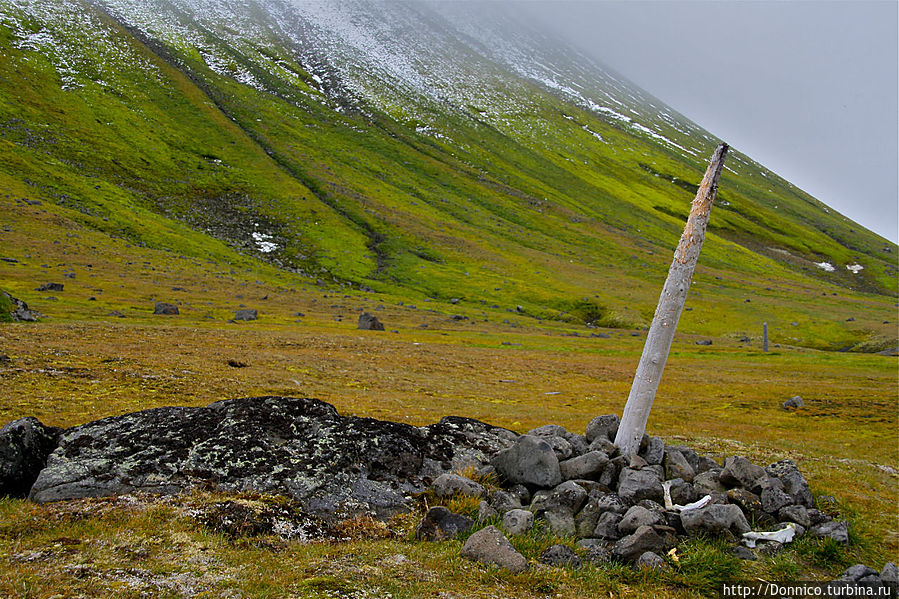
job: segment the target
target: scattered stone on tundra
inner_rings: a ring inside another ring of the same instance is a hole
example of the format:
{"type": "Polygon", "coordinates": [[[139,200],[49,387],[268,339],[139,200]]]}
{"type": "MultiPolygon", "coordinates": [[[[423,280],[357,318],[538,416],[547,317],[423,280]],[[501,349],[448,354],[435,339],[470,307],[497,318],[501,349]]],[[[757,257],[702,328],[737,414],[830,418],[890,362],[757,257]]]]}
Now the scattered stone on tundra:
{"type": "Polygon", "coordinates": [[[444,473],[437,477],[432,484],[431,488],[438,497],[445,498],[451,497],[455,495],[460,495],[483,498],[487,497],[487,492],[484,486],[467,478],[457,474],[451,473],[444,473]]]}
{"type": "Polygon", "coordinates": [[[711,504],[700,508],[681,511],[681,521],[686,532],[691,535],[696,534],[707,534],[713,536],[719,536],[729,532],[740,534],[751,531],[751,529],[742,511],[736,504],[711,504]]]}
{"type": "Polygon", "coordinates": [[[634,533],[640,526],[646,526],[665,525],[666,521],[663,515],[660,511],[652,510],[638,505],[630,508],[621,519],[617,526],[618,531],[622,536],[634,533]]]}
{"type": "Polygon", "coordinates": [[[357,327],[360,330],[384,331],[385,329],[383,324],[379,321],[377,317],[369,313],[365,312],[359,316],[357,327]]]}
{"type": "Polygon", "coordinates": [[[64,284],[60,283],[45,283],[36,288],[36,291],[40,291],[42,292],[47,291],[62,292],[64,289],[64,284]]]}
{"type": "Polygon", "coordinates": [[[515,550],[501,531],[494,526],[488,526],[476,532],[469,537],[461,550],[462,557],[488,565],[495,565],[506,569],[513,573],[519,573],[528,569],[527,559],[515,550]]]}
{"type": "Polygon", "coordinates": [[[767,477],[765,470],[761,467],[750,462],[747,458],[740,456],[734,456],[727,458],[723,469],[719,476],[719,481],[723,484],[730,487],[739,486],[757,494],[761,492],[762,485],[767,477]]]}
{"type": "Polygon", "coordinates": [[[641,555],[647,551],[659,552],[664,550],[666,546],[665,540],[655,532],[654,528],[647,526],[641,526],[632,534],[618,540],[615,544],[612,550],[613,556],[623,561],[632,562],[639,558],[641,555]]]}
{"type": "Polygon", "coordinates": [[[46,464],[49,456],[56,448],[63,430],[56,427],[47,427],[34,417],[26,417],[9,422],[0,429],[0,495],[21,498],[26,497],[35,481],[46,464]]]}
{"type": "Polygon", "coordinates": [[[509,535],[516,536],[523,534],[532,528],[534,523],[534,515],[532,511],[521,509],[513,509],[503,514],[502,527],[509,535]]]}
{"type": "Polygon", "coordinates": [[[618,427],[620,423],[620,418],[616,415],[604,415],[593,418],[588,424],[586,428],[586,438],[587,442],[592,444],[595,439],[602,438],[612,442],[617,434],[618,427]]]}
{"type": "Polygon", "coordinates": [[[646,469],[636,470],[629,468],[623,468],[619,476],[618,485],[618,495],[625,504],[632,505],[643,499],[651,499],[658,502],[664,502],[664,494],[661,480],[655,472],[646,469]]]}
{"type": "Polygon", "coordinates": [[[412,494],[423,492],[434,478],[451,469],[460,451],[486,458],[510,444],[511,432],[470,419],[450,417],[425,427],[340,415],[333,406],[317,400],[279,397],[259,397],[215,402],[205,407],[163,407],[99,420],[66,430],[29,492],[32,500],[40,502],[144,492],[174,494],[197,488],[211,488],[226,492],[249,491],[284,495],[297,500],[307,512],[338,518],[373,512],[382,517],[411,509],[412,494]]]}
{"type": "Polygon", "coordinates": [[[156,302],[154,305],[154,315],[179,315],[179,310],[177,306],[173,304],[165,302],[156,302]]]}
{"type": "Polygon", "coordinates": [[[686,459],[681,452],[673,448],[667,448],[664,457],[665,479],[668,480],[676,478],[680,478],[689,483],[693,480],[695,473],[693,468],[686,459]]]}
{"type": "Polygon", "coordinates": [[[441,506],[436,506],[429,509],[416,528],[416,539],[430,541],[441,541],[453,538],[471,529],[474,523],[471,518],[451,512],[448,508],[441,506]]]}
{"type": "Polygon", "coordinates": [[[258,319],[258,311],[255,309],[238,309],[235,313],[233,320],[238,321],[254,321],[258,319]]]}
{"type": "Polygon", "coordinates": [[[552,488],[561,483],[562,479],[559,467],[559,461],[551,446],[543,439],[529,435],[522,435],[508,448],[498,453],[492,458],[491,463],[506,481],[545,488],[552,488]]]}
{"type": "Polygon", "coordinates": [[[847,521],[832,521],[813,526],[808,530],[812,536],[820,538],[830,538],[842,544],[848,544],[849,540],[849,526],[847,521]]]}
{"type": "Polygon", "coordinates": [[[805,405],[802,397],[797,395],[787,400],[782,403],[782,407],[787,410],[799,408],[805,405]]]}
{"type": "Polygon", "coordinates": [[[586,479],[592,478],[600,474],[608,461],[608,457],[605,453],[598,451],[590,451],[576,457],[563,461],[559,463],[560,471],[563,480],[586,479]]]}
{"type": "Polygon", "coordinates": [[[658,571],[664,570],[668,568],[667,564],[661,556],[652,551],[646,551],[635,561],[634,566],[638,569],[646,569],[658,571]]]}
{"type": "Polygon", "coordinates": [[[556,543],[542,552],[539,558],[539,562],[548,565],[556,567],[566,567],[577,568],[581,567],[581,560],[577,555],[570,547],[556,543]]]}

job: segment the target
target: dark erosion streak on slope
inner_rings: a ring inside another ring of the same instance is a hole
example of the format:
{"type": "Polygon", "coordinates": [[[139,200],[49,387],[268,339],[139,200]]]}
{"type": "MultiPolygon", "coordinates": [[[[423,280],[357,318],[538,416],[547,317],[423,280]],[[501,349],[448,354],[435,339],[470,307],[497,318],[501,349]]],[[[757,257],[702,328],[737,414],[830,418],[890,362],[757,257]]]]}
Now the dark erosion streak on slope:
{"type": "Polygon", "coordinates": [[[289,161],[277,153],[250,129],[246,128],[231,112],[222,100],[221,94],[198,75],[185,63],[173,54],[164,44],[149,36],[139,29],[131,26],[111,13],[101,4],[95,4],[97,8],[129,33],[155,55],[186,77],[213,102],[216,108],[266,153],[283,171],[306,187],[320,201],[332,209],[341,217],[352,223],[362,231],[369,240],[367,247],[375,254],[377,266],[374,275],[382,273],[389,267],[390,256],[383,246],[387,241],[387,237],[376,229],[362,217],[354,214],[344,208],[325,191],[321,187],[315,179],[305,174],[289,161]]]}

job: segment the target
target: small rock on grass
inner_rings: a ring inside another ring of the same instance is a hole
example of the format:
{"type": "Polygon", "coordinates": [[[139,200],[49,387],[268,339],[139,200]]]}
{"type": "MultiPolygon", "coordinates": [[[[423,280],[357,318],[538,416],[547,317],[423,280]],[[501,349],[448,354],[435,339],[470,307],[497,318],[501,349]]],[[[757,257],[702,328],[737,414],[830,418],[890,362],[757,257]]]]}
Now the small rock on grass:
{"type": "Polygon", "coordinates": [[[636,561],[634,565],[638,569],[647,569],[659,571],[667,569],[667,565],[663,558],[656,553],[651,551],[646,551],[636,561]]]}
{"type": "Polygon", "coordinates": [[[442,506],[436,506],[429,509],[416,529],[416,537],[421,540],[440,541],[452,538],[463,532],[470,530],[474,522],[468,517],[454,513],[442,506]]]}
{"type": "Polygon", "coordinates": [[[523,534],[532,528],[534,523],[534,514],[528,510],[520,509],[512,509],[504,514],[502,525],[508,534],[516,536],[523,534]]]}
{"type": "Polygon", "coordinates": [[[154,315],[179,315],[179,310],[177,306],[173,304],[164,302],[156,302],[154,306],[154,315]]]}
{"type": "Polygon", "coordinates": [[[540,556],[539,561],[544,564],[552,566],[577,568],[581,567],[581,560],[572,549],[564,545],[556,544],[544,550],[540,556]]]}
{"type": "Polygon", "coordinates": [[[461,551],[461,556],[487,565],[495,565],[506,569],[513,573],[519,573],[528,569],[527,559],[515,550],[499,529],[494,526],[488,526],[471,535],[464,545],[461,551]]]}

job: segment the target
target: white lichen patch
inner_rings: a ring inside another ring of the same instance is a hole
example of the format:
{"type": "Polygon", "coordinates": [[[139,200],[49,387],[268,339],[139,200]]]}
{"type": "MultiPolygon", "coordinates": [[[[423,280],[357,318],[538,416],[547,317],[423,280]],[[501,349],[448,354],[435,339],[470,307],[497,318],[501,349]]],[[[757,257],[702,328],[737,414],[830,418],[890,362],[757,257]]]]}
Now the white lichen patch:
{"type": "Polygon", "coordinates": [[[270,253],[278,249],[279,246],[275,243],[271,241],[274,237],[271,235],[254,231],[251,235],[256,245],[258,250],[264,253],[270,253]]]}
{"type": "Polygon", "coordinates": [[[864,269],[864,267],[857,263],[850,265],[846,265],[847,270],[848,270],[854,274],[858,274],[860,271],[864,269]]]}
{"type": "Polygon", "coordinates": [[[833,272],[835,271],[835,267],[831,264],[829,262],[823,261],[825,262],[815,263],[816,266],[827,272],[833,272]]]}

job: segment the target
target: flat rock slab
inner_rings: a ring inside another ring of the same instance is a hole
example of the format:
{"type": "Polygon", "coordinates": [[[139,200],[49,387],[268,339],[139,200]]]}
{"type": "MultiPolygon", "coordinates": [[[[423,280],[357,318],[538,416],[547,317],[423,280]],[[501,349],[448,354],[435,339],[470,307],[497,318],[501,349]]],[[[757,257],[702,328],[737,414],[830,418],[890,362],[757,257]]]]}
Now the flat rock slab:
{"type": "Polygon", "coordinates": [[[460,464],[459,458],[487,463],[491,456],[512,444],[517,434],[467,418],[449,417],[425,427],[340,415],[332,405],[317,400],[269,396],[216,402],[206,407],[164,407],[103,419],[67,430],[31,489],[30,499],[42,502],[138,492],[173,494],[196,488],[213,488],[227,492],[250,491],[287,495],[298,500],[307,511],[337,517],[365,512],[385,516],[407,509],[410,494],[424,491],[432,479],[460,464]]]}

